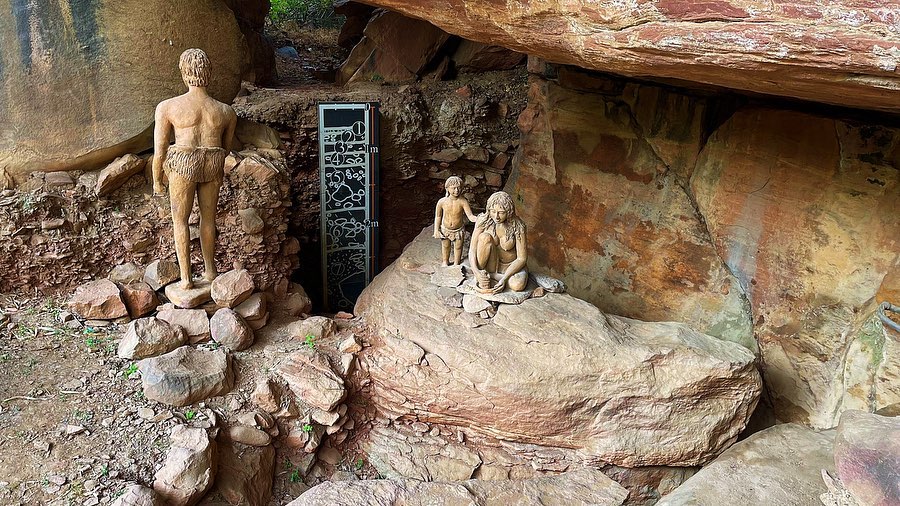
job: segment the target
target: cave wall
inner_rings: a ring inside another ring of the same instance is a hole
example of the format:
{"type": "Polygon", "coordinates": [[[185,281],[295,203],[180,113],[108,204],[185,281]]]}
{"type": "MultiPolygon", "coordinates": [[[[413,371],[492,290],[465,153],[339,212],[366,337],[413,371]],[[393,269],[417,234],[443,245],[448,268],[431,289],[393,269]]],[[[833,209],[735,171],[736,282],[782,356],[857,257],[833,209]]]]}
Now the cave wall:
{"type": "Polygon", "coordinates": [[[285,146],[285,161],[291,180],[292,212],[289,231],[301,241],[301,268],[294,274],[315,300],[321,292],[319,225],[318,125],[316,104],[320,101],[380,102],[380,164],[379,267],[384,268],[397,258],[405,246],[428,224],[433,223],[435,203],[444,195],[444,181],[452,174],[463,178],[465,195],[476,212],[484,207],[487,197],[505,184],[519,140],[516,118],[525,106],[525,69],[518,69],[465,75],[454,81],[424,81],[399,86],[359,83],[349,87],[285,91],[252,88],[249,94],[236,98],[235,107],[241,117],[265,124],[281,132],[285,146]]]}
{"type": "Polygon", "coordinates": [[[609,312],[641,319],[683,321],[707,333],[757,349],[777,419],[830,428],[845,407],[873,409],[899,401],[896,336],[890,337],[873,316],[876,301],[896,291],[900,256],[900,185],[900,127],[874,123],[757,102],[745,97],[635,82],[547,64],[533,57],[529,63],[528,105],[518,120],[523,135],[508,188],[529,228],[529,265],[565,280],[572,293],[609,312]]]}

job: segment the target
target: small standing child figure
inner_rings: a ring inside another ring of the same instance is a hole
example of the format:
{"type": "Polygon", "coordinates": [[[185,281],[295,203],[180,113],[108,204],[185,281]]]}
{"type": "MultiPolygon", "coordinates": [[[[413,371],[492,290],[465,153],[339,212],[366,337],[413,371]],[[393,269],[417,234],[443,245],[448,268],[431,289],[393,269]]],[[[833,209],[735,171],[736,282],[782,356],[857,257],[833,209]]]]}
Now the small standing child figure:
{"type": "Polygon", "coordinates": [[[453,243],[455,264],[460,266],[462,259],[463,244],[465,237],[465,231],[466,219],[474,223],[476,219],[467,200],[460,196],[462,185],[462,178],[455,176],[451,176],[445,181],[446,196],[440,199],[436,205],[433,237],[441,239],[442,245],[443,266],[450,266],[450,245],[453,243]]]}

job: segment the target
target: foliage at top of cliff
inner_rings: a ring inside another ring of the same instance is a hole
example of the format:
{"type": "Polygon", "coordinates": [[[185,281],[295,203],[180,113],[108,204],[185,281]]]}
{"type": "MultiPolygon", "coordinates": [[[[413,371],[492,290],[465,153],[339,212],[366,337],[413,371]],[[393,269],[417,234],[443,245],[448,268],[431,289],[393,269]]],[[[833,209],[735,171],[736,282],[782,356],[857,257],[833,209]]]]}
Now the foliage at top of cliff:
{"type": "Polygon", "coordinates": [[[316,27],[328,27],[341,26],[344,17],[335,15],[331,0],[271,0],[271,7],[268,15],[273,24],[281,26],[290,23],[296,23],[302,25],[308,25],[316,27]]]}

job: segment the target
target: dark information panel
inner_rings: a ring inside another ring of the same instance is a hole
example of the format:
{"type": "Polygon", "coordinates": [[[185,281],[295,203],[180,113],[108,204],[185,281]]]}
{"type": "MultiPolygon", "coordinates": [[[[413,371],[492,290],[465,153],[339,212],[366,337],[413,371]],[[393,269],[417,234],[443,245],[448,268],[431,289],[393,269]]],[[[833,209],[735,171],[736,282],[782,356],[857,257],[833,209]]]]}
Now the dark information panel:
{"type": "Polygon", "coordinates": [[[378,233],[377,185],[378,181],[378,103],[320,103],[318,107],[319,119],[319,151],[321,214],[321,237],[323,269],[324,303],[328,311],[351,311],[359,294],[376,273],[378,233]]]}

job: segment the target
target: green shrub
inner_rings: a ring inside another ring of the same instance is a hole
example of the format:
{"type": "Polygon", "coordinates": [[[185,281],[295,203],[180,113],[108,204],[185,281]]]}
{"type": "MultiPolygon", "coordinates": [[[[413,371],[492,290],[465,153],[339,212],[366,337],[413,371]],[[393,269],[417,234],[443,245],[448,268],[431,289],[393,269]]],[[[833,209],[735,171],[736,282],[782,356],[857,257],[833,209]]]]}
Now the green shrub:
{"type": "Polygon", "coordinates": [[[293,22],[304,25],[310,25],[318,27],[330,27],[339,26],[343,19],[333,13],[333,0],[271,0],[271,5],[269,16],[272,22],[277,25],[281,25],[287,22],[293,22]]]}

